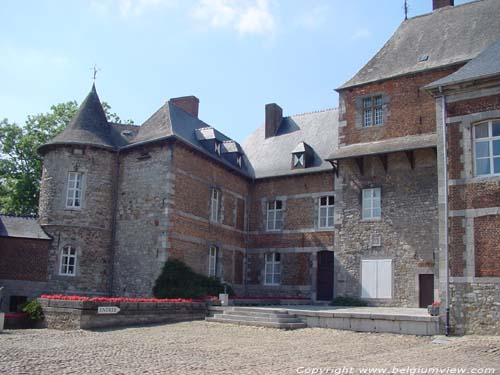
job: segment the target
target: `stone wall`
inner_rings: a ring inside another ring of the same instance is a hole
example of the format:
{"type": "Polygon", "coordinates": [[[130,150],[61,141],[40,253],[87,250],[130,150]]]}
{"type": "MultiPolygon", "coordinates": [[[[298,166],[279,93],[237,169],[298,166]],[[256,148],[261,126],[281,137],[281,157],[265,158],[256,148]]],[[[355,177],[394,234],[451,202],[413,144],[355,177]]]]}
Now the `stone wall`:
{"type": "Polygon", "coordinates": [[[500,335],[500,278],[477,278],[473,281],[452,282],[450,285],[450,308],[452,324],[455,334],[475,334],[500,335]]]}
{"type": "Polygon", "coordinates": [[[170,228],[169,213],[169,205],[173,198],[172,187],[173,176],[172,171],[172,151],[171,144],[158,144],[126,151],[120,154],[120,162],[117,201],[116,228],[113,273],[113,295],[129,297],[150,297],[155,282],[168,256],[168,232],[170,228]]]}
{"type": "Polygon", "coordinates": [[[412,169],[406,155],[402,153],[394,153],[388,155],[386,172],[378,157],[364,157],[364,172],[362,176],[357,165],[353,160],[342,160],[340,178],[335,186],[339,203],[336,207],[339,216],[338,227],[335,234],[335,292],[336,296],[347,295],[361,297],[361,259],[392,259],[393,273],[392,277],[393,283],[392,299],[373,299],[368,301],[373,305],[386,305],[406,307],[419,307],[419,289],[418,280],[419,274],[437,274],[434,257],[438,250],[437,222],[438,218],[437,195],[437,173],[435,152],[431,149],[415,151],[415,168],[412,169]],[[364,220],[361,215],[362,201],[362,188],[381,188],[381,220],[364,220]],[[372,245],[372,234],[380,236],[381,246],[372,245]]]}
{"type": "Polygon", "coordinates": [[[44,229],[53,239],[49,252],[49,287],[53,292],[68,293],[106,294],[109,290],[114,207],[117,159],[116,154],[110,151],[89,147],[58,146],[47,151],[43,156],[43,169],[41,185],[39,212],[39,222],[44,229]],[[68,172],[83,172],[83,196],[81,208],[67,208],[66,203],[68,172]],[[77,254],[76,275],[72,276],[60,275],[60,260],[62,248],[67,245],[75,247],[77,254]],[[81,150],[76,154],[74,150],[81,150]]]}
{"type": "Polygon", "coordinates": [[[39,299],[42,306],[45,319],[42,325],[48,328],[64,330],[109,328],[114,327],[178,322],[185,321],[200,320],[205,318],[207,314],[206,304],[202,302],[120,302],[118,303],[108,302],[75,301],[39,299]],[[115,314],[98,314],[98,306],[116,306],[121,310],[115,314]]]}

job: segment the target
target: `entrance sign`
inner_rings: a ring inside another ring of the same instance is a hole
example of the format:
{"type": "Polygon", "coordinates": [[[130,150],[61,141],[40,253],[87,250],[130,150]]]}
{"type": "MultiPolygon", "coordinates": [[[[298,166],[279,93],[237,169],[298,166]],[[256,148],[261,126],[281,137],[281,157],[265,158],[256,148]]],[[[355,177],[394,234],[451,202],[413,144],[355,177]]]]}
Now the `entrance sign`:
{"type": "Polygon", "coordinates": [[[116,306],[99,306],[98,309],[97,313],[100,314],[117,314],[120,310],[120,308],[116,306]]]}

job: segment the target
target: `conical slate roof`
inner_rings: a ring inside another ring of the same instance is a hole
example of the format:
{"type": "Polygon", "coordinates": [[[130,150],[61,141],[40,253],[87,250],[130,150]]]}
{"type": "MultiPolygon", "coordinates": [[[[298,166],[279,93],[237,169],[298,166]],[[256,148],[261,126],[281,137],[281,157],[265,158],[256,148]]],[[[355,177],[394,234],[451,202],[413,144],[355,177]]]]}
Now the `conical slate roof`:
{"type": "Polygon", "coordinates": [[[103,109],[94,85],[91,90],[81,105],[78,111],[65,129],[61,133],[39,148],[40,153],[47,147],[51,145],[72,144],[92,145],[95,146],[114,149],[115,148],[111,132],[111,126],[107,121],[105,113],[103,109]]]}

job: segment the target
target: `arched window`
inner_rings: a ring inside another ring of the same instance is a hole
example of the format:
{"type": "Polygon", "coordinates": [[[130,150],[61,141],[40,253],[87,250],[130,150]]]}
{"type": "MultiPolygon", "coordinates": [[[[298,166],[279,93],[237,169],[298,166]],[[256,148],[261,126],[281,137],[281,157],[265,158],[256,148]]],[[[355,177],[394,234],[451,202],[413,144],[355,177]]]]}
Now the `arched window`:
{"type": "Polygon", "coordinates": [[[475,176],[494,175],[500,175],[500,120],[492,120],[475,125],[473,134],[474,140],[474,149],[475,171],[475,176]]]}
{"type": "Polygon", "coordinates": [[[77,255],[75,247],[67,245],[62,248],[61,252],[60,261],[60,275],[69,276],[74,276],[76,273],[77,255]]]}

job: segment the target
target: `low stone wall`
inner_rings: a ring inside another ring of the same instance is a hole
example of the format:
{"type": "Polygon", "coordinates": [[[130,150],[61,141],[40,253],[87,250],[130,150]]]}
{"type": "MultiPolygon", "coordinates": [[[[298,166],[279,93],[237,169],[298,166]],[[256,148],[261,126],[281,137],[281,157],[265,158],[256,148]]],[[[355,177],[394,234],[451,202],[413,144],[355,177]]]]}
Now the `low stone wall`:
{"type": "Polygon", "coordinates": [[[453,334],[477,334],[500,335],[500,280],[493,282],[474,282],[450,283],[451,304],[450,308],[452,324],[454,330],[453,334]]]}
{"type": "Polygon", "coordinates": [[[235,299],[229,298],[229,306],[255,306],[278,305],[310,305],[311,301],[308,299],[298,299],[288,298],[284,299],[276,298],[243,298],[235,299]]]}
{"type": "Polygon", "coordinates": [[[45,318],[44,326],[48,328],[65,330],[80,329],[90,329],[114,327],[176,322],[198,320],[204,319],[207,315],[207,305],[203,302],[121,302],[117,303],[109,302],[102,302],[44,299],[40,297],[39,301],[42,306],[45,318]],[[115,314],[98,314],[98,307],[103,306],[116,306],[121,310],[115,314]]]}

